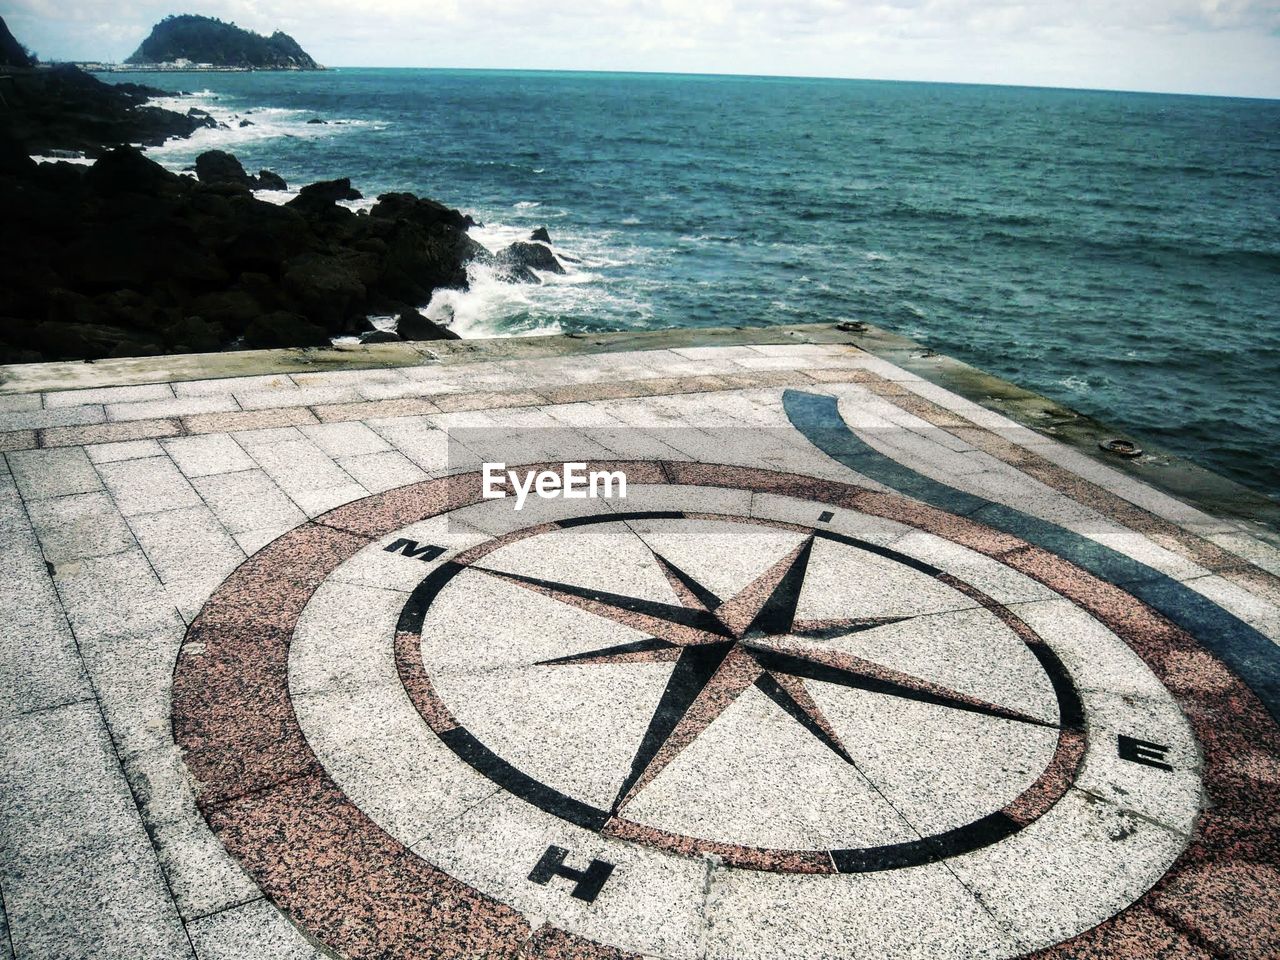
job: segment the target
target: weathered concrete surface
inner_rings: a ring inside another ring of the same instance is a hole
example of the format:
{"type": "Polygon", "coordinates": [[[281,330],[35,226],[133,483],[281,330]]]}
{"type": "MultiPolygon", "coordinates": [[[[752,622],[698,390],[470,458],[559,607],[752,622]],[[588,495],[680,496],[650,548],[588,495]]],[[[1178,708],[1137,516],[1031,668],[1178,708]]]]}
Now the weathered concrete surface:
{"type": "Polygon", "coordinates": [[[1273,504],[1170,457],[1110,460],[1095,443],[1114,432],[1034,395],[883,332],[808,327],[366,347],[4,368],[0,398],[0,942],[17,957],[751,957],[1274,956],[1280,947],[1280,868],[1274,842],[1280,798],[1280,563],[1273,504]],[[496,459],[512,465],[580,460],[629,475],[626,499],[483,500],[476,469],[496,459]]]}

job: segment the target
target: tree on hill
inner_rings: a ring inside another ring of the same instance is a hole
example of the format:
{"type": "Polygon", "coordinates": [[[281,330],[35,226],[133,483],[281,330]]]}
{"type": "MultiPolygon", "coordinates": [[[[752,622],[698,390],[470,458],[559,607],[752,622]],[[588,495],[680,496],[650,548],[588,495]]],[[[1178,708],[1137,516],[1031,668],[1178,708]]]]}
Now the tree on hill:
{"type": "Polygon", "coordinates": [[[291,36],[279,31],[266,37],[215,18],[196,15],[183,14],[167,16],[154,26],[150,34],[126,62],[134,64],[171,62],[182,59],[197,63],[207,63],[219,66],[312,70],[320,67],[291,36]]]}

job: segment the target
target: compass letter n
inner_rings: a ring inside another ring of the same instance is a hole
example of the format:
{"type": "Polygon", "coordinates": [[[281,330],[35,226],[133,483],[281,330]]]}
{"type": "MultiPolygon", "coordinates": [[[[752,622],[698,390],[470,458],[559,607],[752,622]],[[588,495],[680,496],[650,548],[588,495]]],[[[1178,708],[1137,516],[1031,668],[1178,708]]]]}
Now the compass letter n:
{"type": "Polygon", "coordinates": [[[529,880],[542,885],[548,884],[553,877],[559,876],[576,882],[571,894],[574,898],[593,903],[614,870],[614,865],[594,858],[583,871],[564,866],[569,852],[565,849],[554,845],[549,846],[529,876],[529,880]]]}

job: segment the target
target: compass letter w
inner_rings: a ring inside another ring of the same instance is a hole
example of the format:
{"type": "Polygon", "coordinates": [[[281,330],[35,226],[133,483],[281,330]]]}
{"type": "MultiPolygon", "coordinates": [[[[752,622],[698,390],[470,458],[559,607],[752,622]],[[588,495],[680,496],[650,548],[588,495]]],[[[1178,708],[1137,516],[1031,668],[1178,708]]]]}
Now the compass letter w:
{"type": "Polygon", "coordinates": [[[421,545],[416,541],[400,538],[384,548],[385,552],[398,552],[407,557],[419,559],[424,562],[429,562],[446,552],[444,547],[433,545],[421,545]]]}

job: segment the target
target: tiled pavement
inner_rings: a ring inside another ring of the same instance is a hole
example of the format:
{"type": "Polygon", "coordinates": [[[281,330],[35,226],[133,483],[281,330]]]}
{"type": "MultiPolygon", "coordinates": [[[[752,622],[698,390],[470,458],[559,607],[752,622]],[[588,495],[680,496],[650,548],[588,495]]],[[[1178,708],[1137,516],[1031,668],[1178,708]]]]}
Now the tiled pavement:
{"type": "Polygon", "coordinates": [[[1088,455],[849,344],[745,344],[600,353],[151,383],[0,396],[0,949],[20,958],[491,956],[1015,956],[1067,942],[1061,956],[1280,956],[1275,643],[1280,642],[1280,552],[1263,529],[1198,509],[1088,455]],[[662,575],[659,555],[719,598],[765,614],[751,597],[808,529],[813,554],[781,641],[741,655],[772,666],[727,708],[694,701],[634,803],[600,832],[494,770],[513,766],[574,803],[608,807],[689,637],[661,619],[501,578],[503,572],[698,609],[697,591],[662,575]],[[661,462],[621,503],[568,505],[600,522],[560,529],[567,501],[532,503],[523,518],[497,502],[462,507],[446,524],[447,478],[493,458],[516,464],[571,459],[661,462]],[[878,663],[877,682],[917,685],[890,707],[836,691],[834,659],[799,680],[776,665],[805,622],[836,624],[860,603],[859,618],[910,619],[845,628],[840,665],[878,663]],[[1079,694],[1091,747],[1071,761],[1064,732],[1014,739],[983,703],[1055,718],[1063,700],[1029,653],[1051,646],[1079,694]],[[926,841],[989,813],[1018,821],[1016,835],[887,867],[844,869],[837,854],[926,841]],[[528,878],[543,851],[558,844],[617,866],[594,904],[528,878]],[[410,632],[401,610],[437,564],[473,563],[410,632]],[[655,637],[678,646],[556,673],[541,661],[655,637]],[[1122,735],[1159,745],[1172,770],[1130,761],[1105,746],[1122,735]],[[391,534],[448,548],[428,566],[383,548],[391,534]],[[774,850],[830,876],[742,867],[774,850]],[[462,730],[502,756],[488,768],[454,743],[462,730]],[[941,690],[963,691],[969,706],[939,716],[941,690]],[[527,543],[503,535],[542,518],[552,524],[527,543]],[[1068,765],[1075,779],[1019,774],[1068,765]],[[783,697],[803,725],[781,725],[783,697]],[[1037,808],[1021,791],[1057,791],[1037,808]],[[855,769],[831,752],[844,736],[855,769]],[[805,420],[818,403],[835,421],[805,420]]]}

